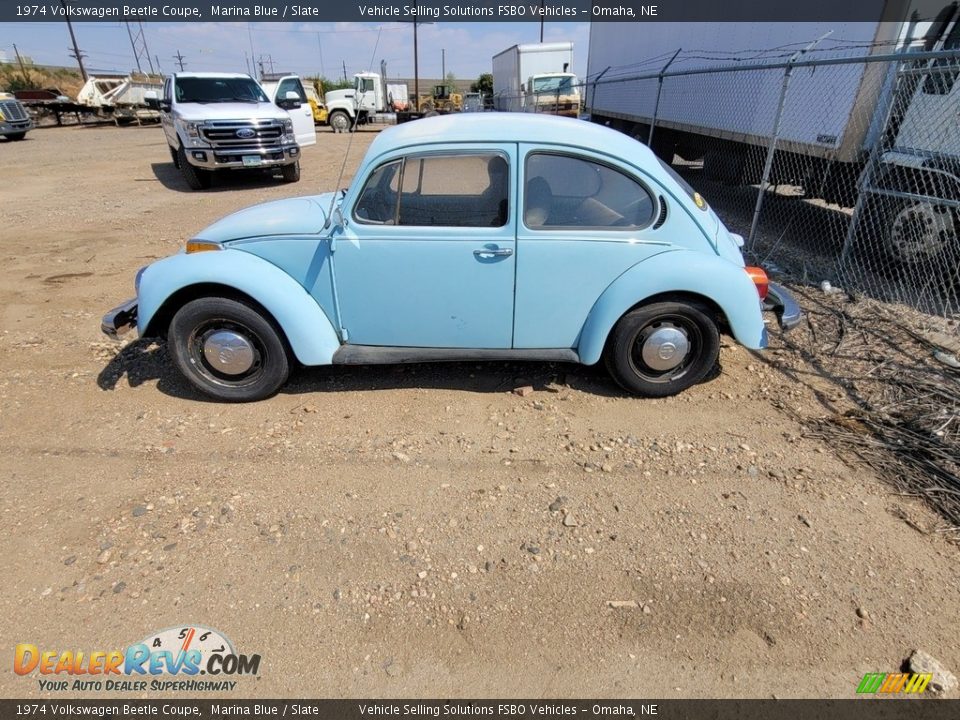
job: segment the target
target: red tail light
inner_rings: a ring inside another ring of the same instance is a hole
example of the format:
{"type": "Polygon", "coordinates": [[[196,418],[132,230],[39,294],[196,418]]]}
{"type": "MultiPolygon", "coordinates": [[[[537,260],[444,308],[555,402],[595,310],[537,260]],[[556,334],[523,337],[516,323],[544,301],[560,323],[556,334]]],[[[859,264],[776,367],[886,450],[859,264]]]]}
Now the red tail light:
{"type": "Polygon", "coordinates": [[[762,268],[754,266],[746,266],[745,270],[755,285],[761,302],[767,297],[769,282],[766,272],[762,268]]]}

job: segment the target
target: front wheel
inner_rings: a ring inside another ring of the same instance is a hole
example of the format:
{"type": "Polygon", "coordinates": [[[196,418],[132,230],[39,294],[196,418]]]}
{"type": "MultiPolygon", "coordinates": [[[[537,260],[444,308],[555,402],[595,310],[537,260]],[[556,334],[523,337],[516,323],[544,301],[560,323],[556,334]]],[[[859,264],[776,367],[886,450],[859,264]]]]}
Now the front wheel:
{"type": "Polygon", "coordinates": [[[605,355],[607,367],[614,379],[628,392],[646,397],[665,397],[674,395],[701,381],[718,361],[720,343],[717,325],[708,308],[693,302],[658,302],[633,310],[622,317],[614,327],[605,355]]]}
{"type": "Polygon", "coordinates": [[[329,114],[328,122],[335,133],[348,132],[352,126],[351,120],[348,114],[343,111],[339,110],[329,114]]]}
{"type": "Polygon", "coordinates": [[[169,327],[168,342],[176,365],[185,378],[198,390],[219,400],[230,402],[242,402],[259,400],[274,395],[286,381],[290,372],[290,361],[284,341],[274,323],[248,304],[227,298],[207,297],[194,300],[184,305],[174,316],[169,327]]]}
{"type": "Polygon", "coordinates": [[[211,183],[211,173],[205,170],[191,165],[187,157],[182,144],[177,152],[177,157],[179,162],[178,166],[185,181],[192,190],[198,190],[208,188],[211,183]]]}
{"type": "Polygon", "coordinates": [[[19,141],[24,139],[26,135],[26,131],[23,132],[11,133],[6,136],[9,140],[14,141],[19,141]]]}
{"type": "Polygon", "coordinates": [[[299,160],[291,164],[282,166],[281,170],[284,182],[291,183],[298,182],[300,179],[300,165],[299,160]]]}

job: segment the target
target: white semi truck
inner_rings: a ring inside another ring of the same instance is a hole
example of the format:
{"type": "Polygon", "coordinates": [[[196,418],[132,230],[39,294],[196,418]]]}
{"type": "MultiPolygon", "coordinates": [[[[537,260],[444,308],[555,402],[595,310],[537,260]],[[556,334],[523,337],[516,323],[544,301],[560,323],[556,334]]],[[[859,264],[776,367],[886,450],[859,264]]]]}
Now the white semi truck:
{"type": "Polygon", "coordinates": [[[515,45],[493,56],[492,61],[494,106],[496,110],[515,112],[535,112],[575,117],[579,115],[581,102],[580,85],[576,75],[569,71],[573,62],[573,42],[554,42],[515,45]]]}
{"type": "Polygon", "coordinates": [[[347,132],[357,125],[361,125],[379,120],[386,122],[401,122],[421,116],[410,110],[410,100],[407,93],[407,86],[402,83],[386,83],[380,74],[372,72],[361,72],[354,75],[354,87],[326,92],[324,99],[328,112],[327,122],[334,132],[347,132]]]}
{"type": "MultiPolygon", "coordinates": [[[[669,162],[677,155],[688,161],[702,161],[705,175],[728,184],[756,184],[760,181],[785,71],[757,69],[667,77],[661,89],[655,76],[680,48],[696,48],[695,59],[670,66],[665,72],[786,60],[792,54],[827,36],[812,56],[824,56],[824,49],[843,46],[844,57],[888,54],[910,48],[931,51],[960,48],[960,13],[955,2],[943,9],[934,21],[917,25],[909,20],[910,0],[876,0],[876,22],[724,23],[721,31],[712,23],[592,23],[587,75],[599,81],[586,92],[586,111],[594,122],[604,123],[646,142],[656,112],[652,149],[669,162]],[[654,75],[650,79],[629,81],[631,75],[654,75]],[[899,22],[879,21],[881,16],[903,18],[899,22]]],[[[771,170],[771,181],[799,186],[807,197],[858,209],[857,223],[880,240],[879,248],[895,261],[909,265],[958,249],[957,201],[960,197],[960,82],[956,82],[960,61],[930,60],[916,74],[915,86],[901,83],[896,102],[890,102],[896,87],[890,62],[859,63],[797,69],[791,76],[779,128],[777,150],[771,170]],[[873,172],[863,173],[873,155],[873,172]]]]}

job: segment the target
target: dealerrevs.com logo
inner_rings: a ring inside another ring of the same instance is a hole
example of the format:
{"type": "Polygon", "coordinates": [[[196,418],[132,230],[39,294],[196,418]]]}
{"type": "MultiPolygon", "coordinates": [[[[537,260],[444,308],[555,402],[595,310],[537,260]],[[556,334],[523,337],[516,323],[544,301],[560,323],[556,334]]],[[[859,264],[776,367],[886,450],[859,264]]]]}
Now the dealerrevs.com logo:
{"type": "Polygon", "coordinates": [[[258,676],[261,659],[259,654],[237,654],[232,643],[219,631],[203,626],[191,625],[167,629],[150,635],[141,642],[129,645],[125,650],[94,651],[41,649],[36,644],[20,643],[15,647],[14,670],[17,675],[26,676],[36,675],[40,691],[97,691],[118,692],[169,691],[232,691],[237,685],[236,676],[258,676]]]}

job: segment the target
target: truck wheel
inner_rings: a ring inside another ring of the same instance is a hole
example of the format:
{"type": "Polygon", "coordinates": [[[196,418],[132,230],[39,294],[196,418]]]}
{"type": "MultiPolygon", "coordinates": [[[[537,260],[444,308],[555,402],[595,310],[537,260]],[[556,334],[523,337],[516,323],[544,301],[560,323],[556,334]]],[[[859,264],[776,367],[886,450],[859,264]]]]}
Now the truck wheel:
{"type": "Polygon", "coordinates": [[[182,145],[178,150],[179,168],[184,179],[189,187],[194,190],[198,190],[208,188],[211,183],[211,176],[209,172],[203,169],[197,168],[190,164],[182,145]]]}
{"type": "Polygon", "coordinates": [[[341,133],[350,131],[352,124],[350,117],[345,111],[340,110],[336,110],[329,115],[328,122],[335,133],[341,133]]]}
{"type": "Polygon", "coordinates": [[[952,209],[948,206],[926,201],[910,202],[884,203],[884,218],[881,222],[885,252],[896,262],[904,266],[913,267],[944,262],[957,248],[957,223],[952,209]]]}
{"type": "Polygon", "coordinates": [[[624,315],[613,329],[605,355],[606,366],[613,377],[627,392],[648,397],[665,397],[674,395],[701,381],[716,364],[719,354],[719,332],[710,310],[693,302],[658,302],[634,310],[624,315]]]}
{"type": "Polygon", "coordinates": [[[300,164],[298,160],[297,162],[291,164],[282,166],[282,174],[284,182],[293,183],[300,181],[300,164]]]}
{"type": "Polygon", "coordinates": [[[273,322],[248,304],[227,298],[205,297],[188,302],[174,316],[169,327],[168,341],[175,364],[186,379],[198,390],[219,400],[230,402],[243,402],[259,400],[274,395],[289,377],[290,360],[280,332],[273,322]]]}
{"type": "Polygon", "coordinates": [[[174,166],[178,169],[180,168],[180,162],[177,150],[170,146],[167,147],[170,153],[174,166]]]}
{"type": "Polygon", "coordinates": [[[13,141],[20,141],[24,139],[26,135],[26,131],[23,132],[11,133],[5,136],[10,140],[13,141]]]}

